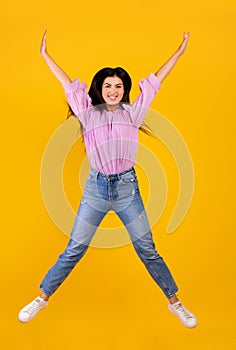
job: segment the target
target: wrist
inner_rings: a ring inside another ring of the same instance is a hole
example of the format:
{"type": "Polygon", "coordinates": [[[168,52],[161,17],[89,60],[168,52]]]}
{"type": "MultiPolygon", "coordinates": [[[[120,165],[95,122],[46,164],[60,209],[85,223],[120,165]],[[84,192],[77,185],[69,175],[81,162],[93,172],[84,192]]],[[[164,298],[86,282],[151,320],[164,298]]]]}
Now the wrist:
{"type": "Polygon", "coordinates": [[[179,56],[182,56],[184,52],[184,48],[183,50],[182,47],[179,47],[179,48],[176,53],[177,59],[181,57],[179,56]]]}
{"type": "Polygon", "coordinates": [[[45,61],[49,58],[49,56],[47,52],[45,51],[40,53],[42,54],[41,55],[45,61]]]}

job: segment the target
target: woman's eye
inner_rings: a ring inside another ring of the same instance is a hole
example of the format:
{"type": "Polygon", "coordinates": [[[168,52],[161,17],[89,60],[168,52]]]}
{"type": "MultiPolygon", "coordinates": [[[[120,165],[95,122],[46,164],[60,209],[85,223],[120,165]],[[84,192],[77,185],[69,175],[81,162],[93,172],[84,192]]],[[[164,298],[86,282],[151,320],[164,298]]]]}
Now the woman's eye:
{"type": "MultiPolygon", "coordinates": [[[[104,87],[107,88],[111,88],[112,86],[108,84],[105,84],[104,87]]],[[[122,88],[122,85],[116,85],[115,88],[119,88],[118,89],[122,88]]]]}

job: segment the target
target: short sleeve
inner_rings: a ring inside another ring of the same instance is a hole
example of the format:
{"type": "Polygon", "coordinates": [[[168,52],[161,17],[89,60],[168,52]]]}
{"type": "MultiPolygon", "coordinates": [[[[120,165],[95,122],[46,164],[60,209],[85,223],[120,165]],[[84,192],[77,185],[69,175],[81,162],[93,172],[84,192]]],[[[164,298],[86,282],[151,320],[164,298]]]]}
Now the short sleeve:
{"type": "Polygon", "coordinates": [[[139,96],[138,96],[134,102],[130,107],[130,110],[132,121],[137,127],[140,127],[147,112],[153,100],[161,86],[161,83],[159,79],[152,73],[151,72],[148,78],[146,78],[142,79],[139,84],[140,92],[139,96]]]}
{"type": "Polygon", "coordinates": [[[86,122],[85,117],[86,119],[86,110],[92,106],[91,102],[91,98],[89,96],[87,92],[87,86],[85,83],[81,82],[79,78],[68,84],[62,84],[63,87],[69,104],[72,110],[75,115],[81,122],[84,125],[86,122]]]}

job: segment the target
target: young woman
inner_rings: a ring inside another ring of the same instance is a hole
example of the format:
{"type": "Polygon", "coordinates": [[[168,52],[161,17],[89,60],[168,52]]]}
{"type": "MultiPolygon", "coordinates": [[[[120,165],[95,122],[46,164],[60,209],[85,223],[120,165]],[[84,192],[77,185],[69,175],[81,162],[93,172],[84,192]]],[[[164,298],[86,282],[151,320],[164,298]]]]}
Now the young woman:
{"type": "Polygon", "coordinates": [[[136,252],[152,277],[162,290],[168,300],[168,309],[179,318],[183,325],[193,329],[197,324],[196,317],[184,307],[176,295],[178,289],[172,276],[162,257],[156,251],[144,206],[140,195],[138,182],[134,167],[138,141],[138,129],[142,127],[144,117],[162,82],[174,67],[179,58],[185,51],[189,37],[189,33],[184,33],[184,38],[178,49],[164,65],[158,70],[156,74],[150,73],[148,79],[143,79],[140,83],[141,92],[133,104],[129,105],[129,94],[131,87],[131,78],[123,68],[104,68],[97,72],[93,79],[88,94],[86,84],[77,79],[73,82],[68,76],[55,62],[47,52],[46,40],[47,30],[43,37],[41,45],[41,54],[51,71],[63,86],[71,109],[82,125],[86,149],[91,165],[82,199],[68,245],[55,264],[47,273],[40,285],[41,294],[21,310],[18,317],[21,322],[29,322],[35,317],[37,313],[48,305],[49,298],[57,289],[69,274],[85,253],[93,236],[102,220],[109,210],[115,211],[127,229],[136,252]]]}

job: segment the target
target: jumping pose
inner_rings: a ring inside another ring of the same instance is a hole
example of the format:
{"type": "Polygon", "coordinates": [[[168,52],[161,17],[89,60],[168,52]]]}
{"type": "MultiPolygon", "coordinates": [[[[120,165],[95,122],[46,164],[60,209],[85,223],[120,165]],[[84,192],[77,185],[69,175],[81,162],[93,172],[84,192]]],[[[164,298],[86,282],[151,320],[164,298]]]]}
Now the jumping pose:
{"type": "Polygon", "coordinates": [[[168,309],[187,327],[192,328],[197,325],[196,317],[184,307],[176,295],[178,288],[165,262],[156,250],[145,209],[140,195],[138,181],[134,167],[138,143],[138,131],[142,126],[144,117],[162,82],[171,71],[186,48],[190,33],[184,33],[183,41],[177,50],[170,58],[155,74],[151,73],[147,79],[143,79],[140,83],[140,93],[134,103],[130,105],[129,96],[131,85],[131,79],[128,73],[122,68],[103,68],[95,74],[88,92],[86,84],[77,79],[73,81],[56,63],[47,52],[46,38],[47,30],[43,37],[40,50],[43,58],[54,75],[62,85],[65,91],[71,111],[78,119],[82,126],[86,150],[91,166],[70,239],[64,253],[59,256],[57,261],[47,273],[40,285],[41,294],[21,310],[18,317],[21,322],[30,322],[38,312],[46,307],[49,299],[70,273],[86,252],[92,238],[105,215],[112,210],[118,215],[128,231],[131,241],[137,254],[154,280],[161,289],[168,300],[168,309]]]}

